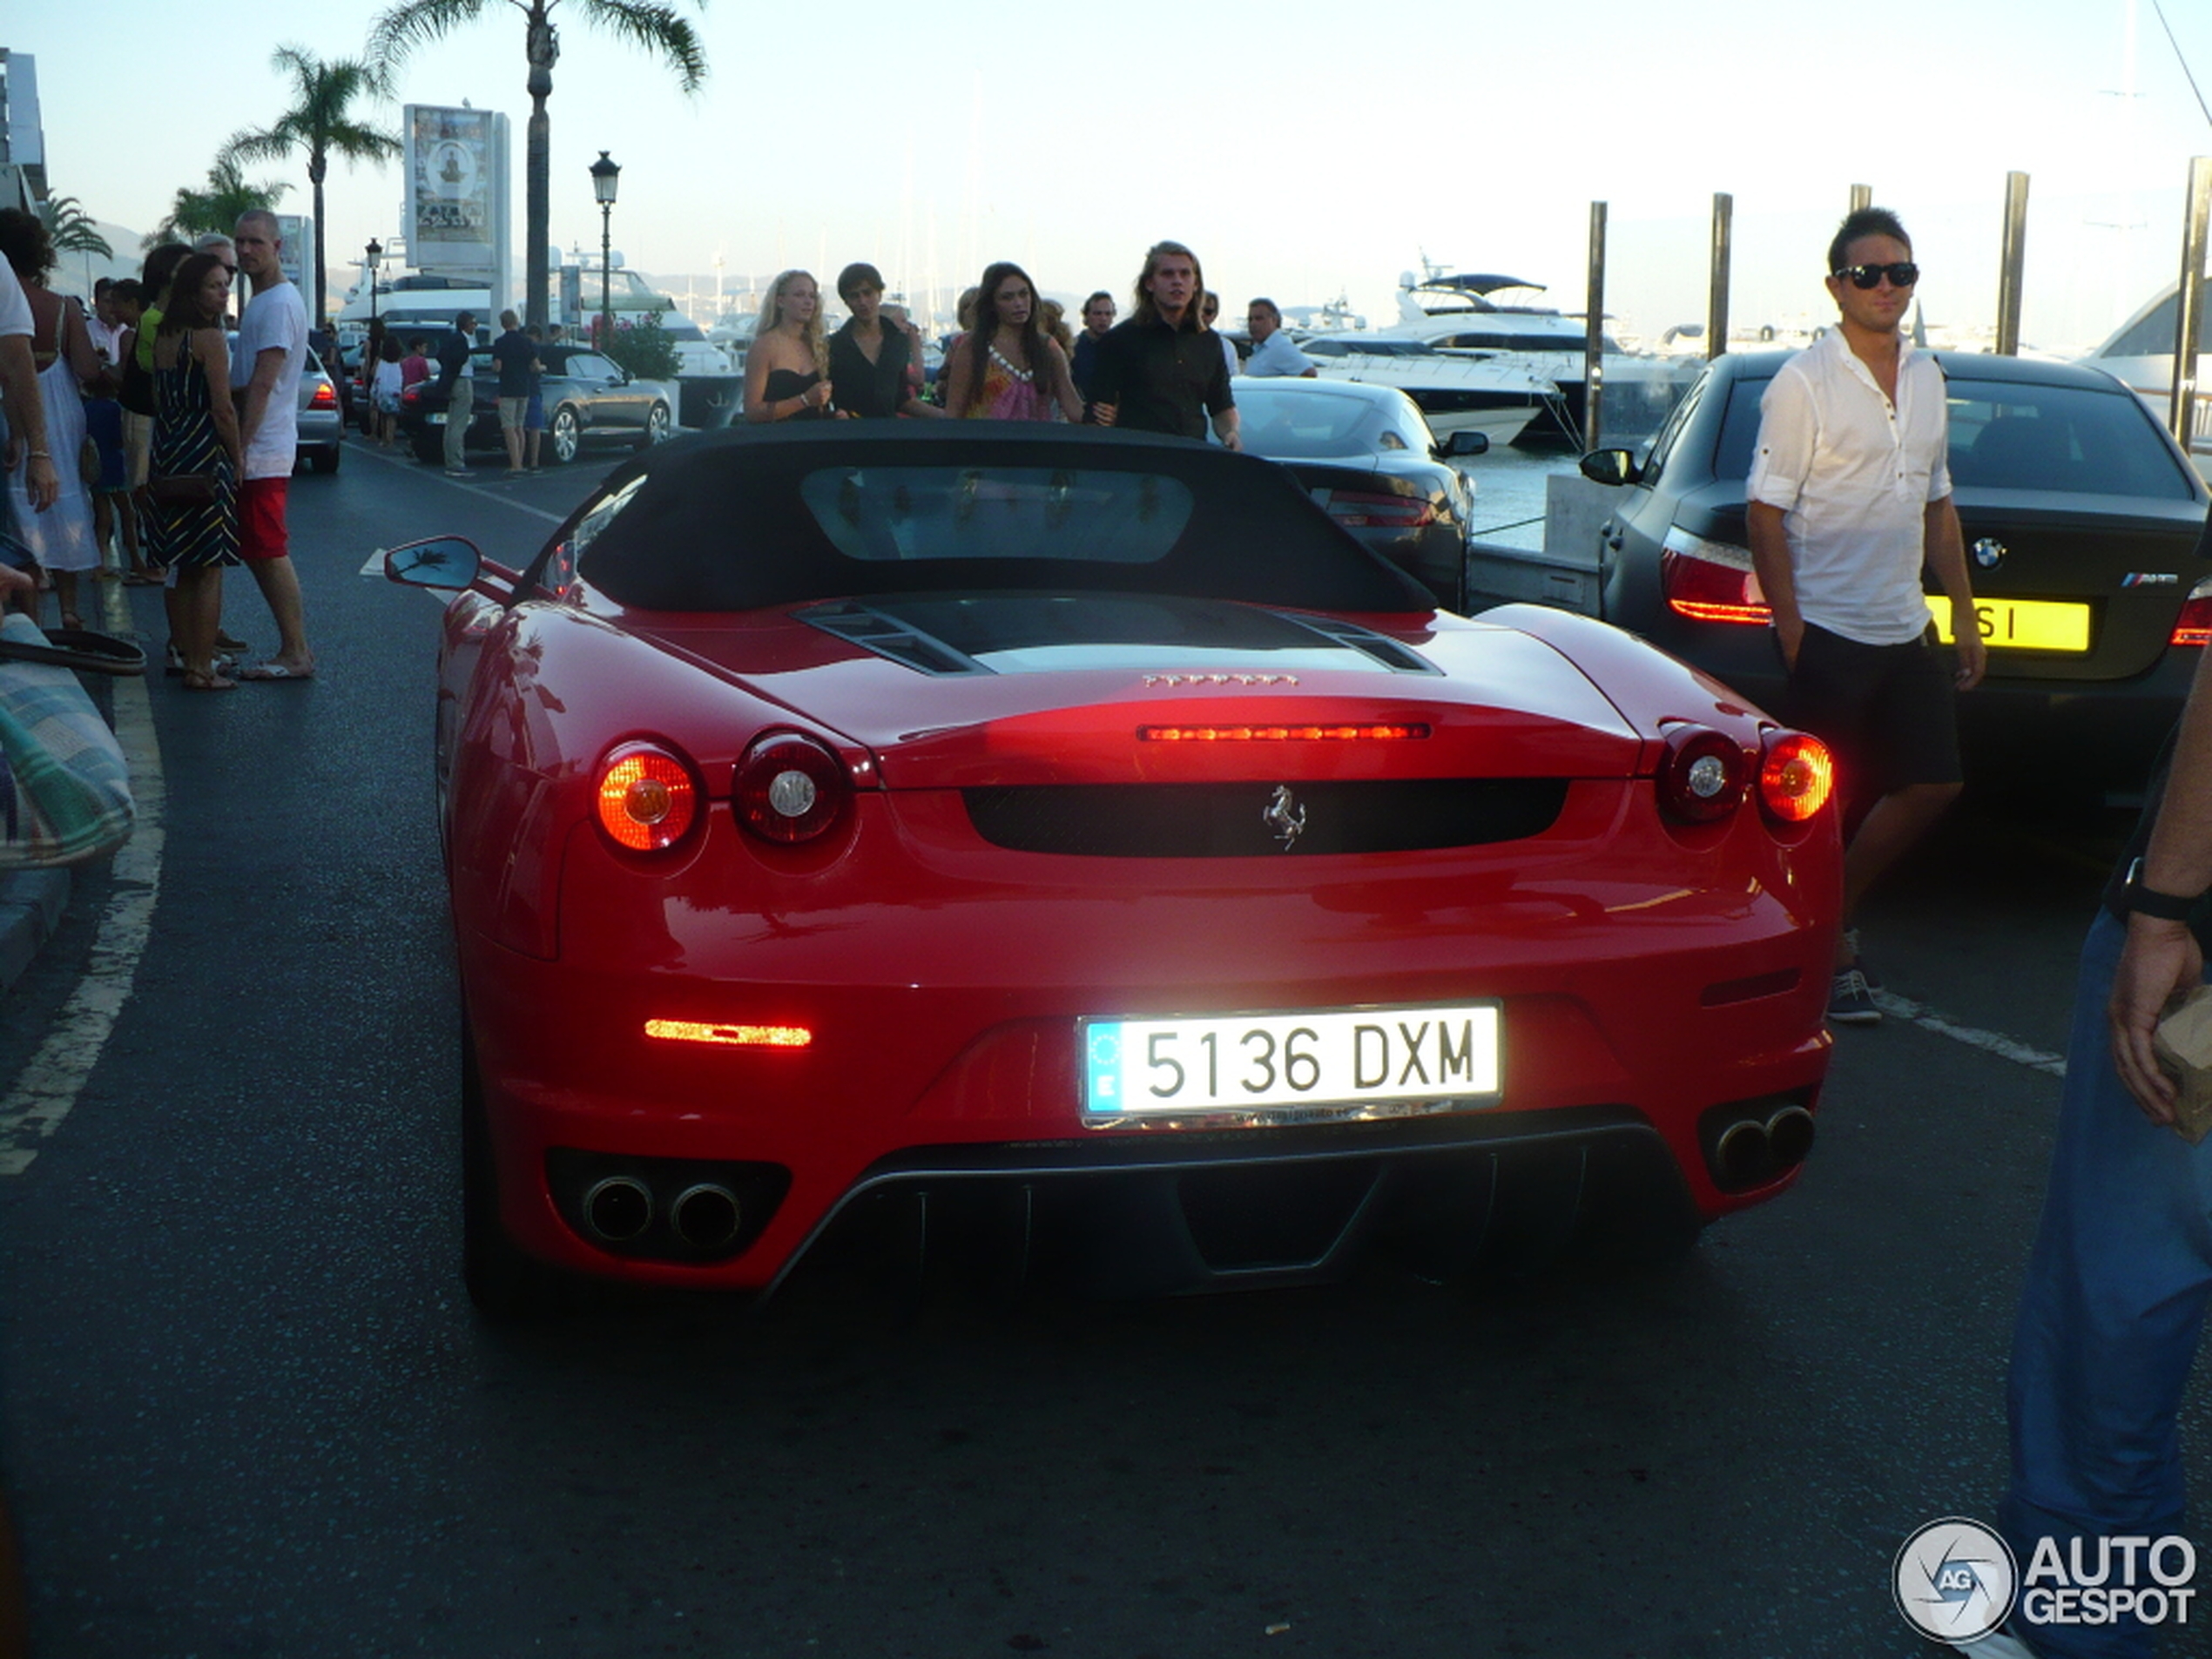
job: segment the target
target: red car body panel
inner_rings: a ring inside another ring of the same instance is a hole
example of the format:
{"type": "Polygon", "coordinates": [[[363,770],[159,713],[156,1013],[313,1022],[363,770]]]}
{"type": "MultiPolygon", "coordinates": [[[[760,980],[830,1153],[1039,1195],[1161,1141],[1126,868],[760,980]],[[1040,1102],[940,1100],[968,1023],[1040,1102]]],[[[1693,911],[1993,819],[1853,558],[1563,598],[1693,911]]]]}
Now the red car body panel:
{"type": "MultiPolygon", "coordinates": [[[[1045,1147],[1079,1163],[1087,1146],[1177,1138],[1168,1127],[1098,1130],[1082,1123],[1077,1020],[1500,1001],[1504,1066],[1497,1116],[1615,1109],[1662,1138],[1705,1219],[1775,1196],[1797,1173],[1727,1190],[1714,1177],[1700,1117],[1721,1102],[1816,1099],[1829,1055],[1823,1018],[1841,881],[1833,812],[1781,827],[1751,799],[1714,824],[1670,818],[1653,781],[1675,723],[1711,727],[1756,756],[1772,724],[1705,678],[1598,623],[1522,607],[1475,623],[1439,613],[1348,617],[1440,672],[1319,665],[1274,676],[1265,656],[1203,650],[1179,664],[1037,666],[934,679],[775,607],[737,615],[632,611],[575,578],[510,607],[466,593],[448,611],[439,718],[448,854],[462,984],[505,1230],[529,1255],[597,1276],[739,1290],[768,1286],[885,1162],[921,1150],[1045,1147]],[[1278,858],[1069,856],[996,845],[977,829],[962,792],[977,787],[1204,784],[1226,778],[1291,786],[1382,778],[1564,779],[1563,805],[1541,833],[1493,844],[1278,858]],[[783,1166],[790,1184],[762,1231],[727,1260],[683,1261],[624,1256],[584,1237],[547,1179],[548,1155],[558,1150],[783,1166]],[[741,828],[732,807],[732,772],[756,736],[783,729],[828,745],[855,786],[849,811],[822,841],[783,847],[741,828]],[[706,798],[704,826],[666,853],[618,848],[595,821],[597,773],[611,749],[643,738],[687,759],[706,798]],[[1365,740],[1153,741],[1142,727],[1418,724],[1426,736],[1365,740]],[[743,1049],[650,1038],[647,1021],[804,1028],[806,1047],[743,1049]]],[[[1222,1133],[1223,1157],[1265,1161],[1276,1128],[1222,1133]]]]}

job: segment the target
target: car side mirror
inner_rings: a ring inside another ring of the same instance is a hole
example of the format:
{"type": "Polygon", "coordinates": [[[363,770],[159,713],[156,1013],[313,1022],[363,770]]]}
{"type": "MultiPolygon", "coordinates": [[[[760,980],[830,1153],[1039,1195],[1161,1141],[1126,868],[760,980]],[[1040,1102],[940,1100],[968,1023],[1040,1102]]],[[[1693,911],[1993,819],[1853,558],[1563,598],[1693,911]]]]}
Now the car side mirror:
{"type": "Polygon", "coordinates": [[[1637,482],[1641,475],[1630,451],[1625,448],[1607,448],[1587,453],[1581,457],[1577,466],[1581,475],[1593,482],[1610,487],[1620,487],[1637,482]]]}
{"type": "Polygon", "coordinates": [[[442,536],[416,542],[388,550],[383,560],[386,577],[395,583],[429,589],[466,590],[475,581],[482,563],[482,556],[473,543],[458,536],[442,536]]]}
{"type": "Polygon", "coordinates": [[[1490,442],[1487,434],[1478,430],[1460,429],[1449,434],[1441,451],[1443,459],[1479,456],[1488,453],[1490,442]]]}

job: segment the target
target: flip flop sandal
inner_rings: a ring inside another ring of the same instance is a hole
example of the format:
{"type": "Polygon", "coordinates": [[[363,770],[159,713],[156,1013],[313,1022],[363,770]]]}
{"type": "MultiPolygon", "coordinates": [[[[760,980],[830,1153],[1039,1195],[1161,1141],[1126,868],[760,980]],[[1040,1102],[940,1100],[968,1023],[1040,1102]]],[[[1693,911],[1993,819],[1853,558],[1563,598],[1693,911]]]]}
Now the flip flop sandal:
{"type": "Polygon", "coordinates": [[[184,671],[181,678],[181,689],[189,691],[225,691],[238,689],[238,681],[218,674],[204,673],[195,671],[184,671]]]}
{"type": "Polygon", "coordinates": [[[271,661],[236,670],[237,679],[243,681],[268,682],[305,682],[314,678],[314,670],[295,670],[279,663],[271,661]]]}

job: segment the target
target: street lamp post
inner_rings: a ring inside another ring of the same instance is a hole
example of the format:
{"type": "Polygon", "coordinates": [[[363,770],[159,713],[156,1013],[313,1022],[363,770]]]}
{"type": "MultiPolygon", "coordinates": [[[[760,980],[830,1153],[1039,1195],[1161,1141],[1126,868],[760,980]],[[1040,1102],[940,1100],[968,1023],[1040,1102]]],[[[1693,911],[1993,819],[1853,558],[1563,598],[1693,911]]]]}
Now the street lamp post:
{"type": "Polygon", "coordinates": [[[612,162],[606,150],[602,151],[597,160],[590,166],[595,198],[601,208],[603,219],[601,349],[604,350],[611,340],[612,326],[610,299],[610,213],[617,199],[620,165],[612,162]]]}
{"type": "Polygon", "coordinates": [[[373,237],[365,247],[367,273],[370,292],[371,308],[369,324],[369,337],[372,342],[377,342],[379,336],[377,316],[377,280],[383,248],[373,237]]]}

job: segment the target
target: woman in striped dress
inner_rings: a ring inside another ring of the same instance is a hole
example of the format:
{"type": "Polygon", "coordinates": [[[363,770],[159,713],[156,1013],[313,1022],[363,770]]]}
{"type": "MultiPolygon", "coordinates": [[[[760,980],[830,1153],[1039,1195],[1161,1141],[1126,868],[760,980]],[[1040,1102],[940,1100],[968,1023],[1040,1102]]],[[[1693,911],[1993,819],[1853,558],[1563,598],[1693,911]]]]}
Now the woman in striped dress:
{"type": "Polygon", "coordinates": [[[179,267],[152,347],[155,407],[149,476],[154,496],[148,523],[151,557],[172,570],[172,647],[180,657],[185,690],[234,690],[237,683],[216,671],[215,644],[220,617],[222,567],[239,563],[235,482],[241,469],[240,435],[229,391],[228,353],[223,324],[229,295],[230,272],[213,254],[195,254],[179,267]],[[205,487],[180,493],[172,481],[169,500],[162,499],[162,480],[207,479],[205,487]]]}

